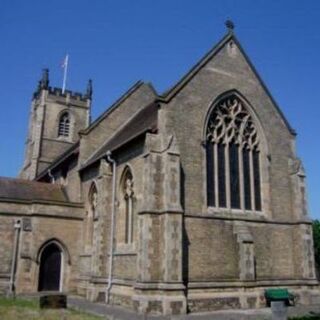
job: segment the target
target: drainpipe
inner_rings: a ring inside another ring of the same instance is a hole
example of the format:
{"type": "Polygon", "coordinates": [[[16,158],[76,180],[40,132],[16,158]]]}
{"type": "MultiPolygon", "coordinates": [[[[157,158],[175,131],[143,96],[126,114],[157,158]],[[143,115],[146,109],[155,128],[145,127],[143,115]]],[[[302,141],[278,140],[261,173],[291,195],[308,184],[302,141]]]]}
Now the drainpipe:
{"type": "Polygon", "coordinates": [[[14,244],[12,261],[11,268],[10,279],[10,283],[9,294],[14,297],[15,297],[15,280],[17,261],[17,256],[18,252],[20,232],[21,228],[21,220],[16,220],[15,225],[14,223],[15,237],[14,244]]]}
{"type": "Polygon", "coordinates": [[[106,303],[109,303],[110,297],[110,293],[112,285],[112,271],[113,267],[114,243],[114,232],[115,216],[115,212],[116,190],[116,162],[115,160],[111,158],[111,152],[110,150],[106,152],[107,161],[112,164],[112,203],[111,224],[111,231],[110,240],[109,261],[108,283],[106,295],[106,303]]]}

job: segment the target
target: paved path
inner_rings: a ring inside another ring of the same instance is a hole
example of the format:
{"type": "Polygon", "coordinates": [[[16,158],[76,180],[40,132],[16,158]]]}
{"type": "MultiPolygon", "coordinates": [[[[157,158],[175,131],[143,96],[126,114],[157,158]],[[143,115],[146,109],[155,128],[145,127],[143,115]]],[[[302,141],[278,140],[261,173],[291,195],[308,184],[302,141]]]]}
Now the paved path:
{"type": "MultiPolygon", "coordinates": [[[[212,312],[186,315],[180,316],[155,316],[139,315],[129,310],[118,307],[106,305],[106,304],[90,302],[82,298],[68,296],[68,306],[72,308],[100,316],[109,320],[185,320],[258,320],[271,320],[271,308],[245,310],[224,310],[212,312]]],[[[320,314],[320,305],[315,305],[313,306],[304,306],[290,307],[288,311],[289,316],[300,316],[308,314],[320,314]]]]}

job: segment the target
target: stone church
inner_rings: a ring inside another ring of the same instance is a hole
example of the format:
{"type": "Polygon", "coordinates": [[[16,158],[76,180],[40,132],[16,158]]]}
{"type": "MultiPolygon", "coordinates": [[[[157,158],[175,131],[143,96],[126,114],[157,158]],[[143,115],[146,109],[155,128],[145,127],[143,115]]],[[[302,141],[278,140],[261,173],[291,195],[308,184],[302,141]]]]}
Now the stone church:
{"type": "Polygon", "coordinates": [[[159,95],[150,83],[137,82],[94,121],[90,120],[92,93],[91,81],[83,94],[49,86],[49,73],[45,69],[32,99],[25,158],[19,179],[0,177],[0,293],[28,294],[43,291],[59,291],[82,296],[92,301],[99,301],[132,309],[139,313],[162,314],[178,314],[232,308],[257,308],[265,306],[264,289],[277,287],[286,288],[295,294],[299,304],[311,304],[319,301],[318,284],[315,275],[311,221],[307,213],[304,169],[295,152],[295,133],[260,77],[234,34],[233,27],[229,22],[227,34],[177,83],[165,93],[159,95]]]}

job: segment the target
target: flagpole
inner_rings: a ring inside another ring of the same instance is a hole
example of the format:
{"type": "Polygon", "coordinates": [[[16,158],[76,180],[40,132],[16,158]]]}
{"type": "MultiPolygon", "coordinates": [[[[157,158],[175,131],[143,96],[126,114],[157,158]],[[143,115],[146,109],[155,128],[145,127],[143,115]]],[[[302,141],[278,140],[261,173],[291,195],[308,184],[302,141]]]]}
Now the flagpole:
{"type": "Polygon", "coordinates": [[[64,65],[64,71],[63,80],[62,93],[64,94],[66,87],[67,74],[68,64],[69,55],[67,54],[65,58],[64,65]]]}

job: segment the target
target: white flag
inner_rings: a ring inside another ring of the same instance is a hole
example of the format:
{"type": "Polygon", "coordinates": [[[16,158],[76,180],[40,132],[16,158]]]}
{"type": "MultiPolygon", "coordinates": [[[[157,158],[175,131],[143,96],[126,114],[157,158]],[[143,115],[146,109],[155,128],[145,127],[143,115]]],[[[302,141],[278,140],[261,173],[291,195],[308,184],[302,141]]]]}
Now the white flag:
{"type": "Polygon", "coordinates": [[[61,64],[61,66],[63,69],[63,78],[62,93],[64,93],[66,88],[67,75],[68,63],[69,56],[67,53],[64,59],[61,64]]]}
{"type": "Polygon", "coordinates": [[[66,68],[68,64],[68,57],[69,59],[68,55],[68,53],[64,58],[62,62],[61,63],[61,68],[66,68]]]}

